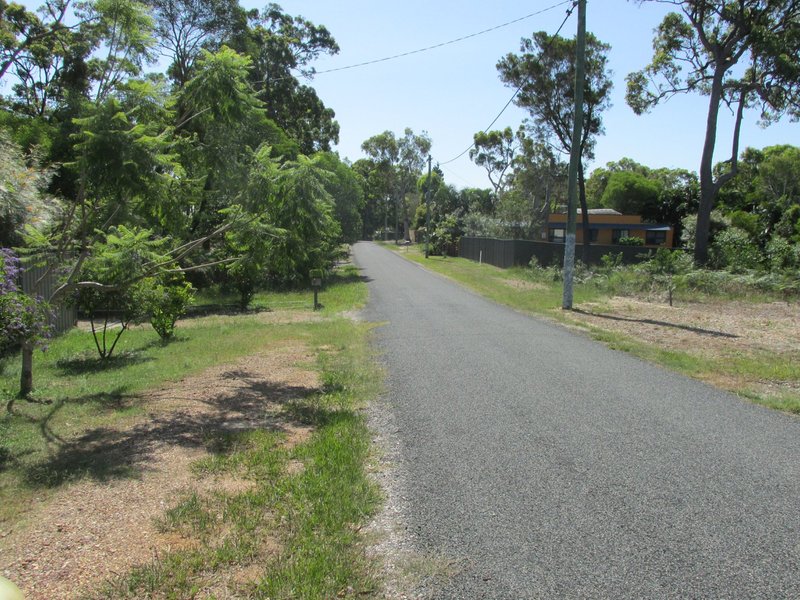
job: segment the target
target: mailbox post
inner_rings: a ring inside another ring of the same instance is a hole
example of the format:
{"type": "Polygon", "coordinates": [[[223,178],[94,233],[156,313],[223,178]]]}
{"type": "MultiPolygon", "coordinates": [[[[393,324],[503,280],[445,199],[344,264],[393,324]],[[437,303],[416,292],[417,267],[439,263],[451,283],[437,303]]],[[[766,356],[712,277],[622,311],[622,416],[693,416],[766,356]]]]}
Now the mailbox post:
{"type": "Polygon", "coordinates": [[[314,300],[313,309],[318,310],[321,306],[318,302],[318,293],[322,285],[322,279],[323,273],[321,269],[315,269],[310,271],[311,282],[312,290],[313,288],[314,300]]]}

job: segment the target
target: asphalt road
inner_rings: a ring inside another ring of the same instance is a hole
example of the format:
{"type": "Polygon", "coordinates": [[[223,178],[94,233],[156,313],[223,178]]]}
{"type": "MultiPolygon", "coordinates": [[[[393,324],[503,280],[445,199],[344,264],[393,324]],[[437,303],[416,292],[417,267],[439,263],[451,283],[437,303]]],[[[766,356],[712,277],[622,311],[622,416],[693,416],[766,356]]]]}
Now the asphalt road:
{"type": "Polygon", "coordinates": [[[370,280],[367,319],[387,322],[376,334],[387,370],[387,400],[398,430],[401,462],[409,480],[407,520],[419,549],[431,555],[449,557],[458,571],[432,590],[435,598],[800,598],[800,419],[763,408],[603,346],[564,329],[496,305],[371,243],[358,243],[354,248],[356,262],[370,280]]]}

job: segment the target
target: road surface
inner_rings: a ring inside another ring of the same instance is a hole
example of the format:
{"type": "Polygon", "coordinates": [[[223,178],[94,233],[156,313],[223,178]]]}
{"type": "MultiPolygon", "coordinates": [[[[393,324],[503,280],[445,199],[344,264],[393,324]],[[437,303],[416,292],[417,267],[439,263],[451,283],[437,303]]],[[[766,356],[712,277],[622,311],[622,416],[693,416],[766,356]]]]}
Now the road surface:
{"type": "Polygon", "coordinates": [[[416,544],[424,554],[447,557],[456,567],[456,573],[435,585],[430,595],[441,598],[800,598],[800,419],[759,407],[700,383],[666,371],[545,322],[491,303],[373,243],[354,245],[355,260],[369,280],[370,300],[365,313],[370,320],[385,322],[376,335],[387,370],[387,402],[397,429],[401,466],[409,478],[407,521],[416,544]]]}

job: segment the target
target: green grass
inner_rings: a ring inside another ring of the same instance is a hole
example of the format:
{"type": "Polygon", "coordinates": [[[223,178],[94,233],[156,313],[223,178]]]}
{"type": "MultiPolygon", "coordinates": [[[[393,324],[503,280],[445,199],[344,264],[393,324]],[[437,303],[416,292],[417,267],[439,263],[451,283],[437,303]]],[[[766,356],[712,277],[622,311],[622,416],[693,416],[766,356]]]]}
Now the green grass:
{"type": "MultiPolygon", "coordinates": [[[[325,281],[317,299],[322,306],[322,314],[336,314],[343,311],[361,307],[366,303],[367,297],[366,287],[350,285],[361,280],[359,269],[353,265],[349,264],[338,267],[325,281]]],[[[313,308],[313,292],[310,288],[289,290],[264,291],[256,292],[248,309],[252,311],[275,310],[305,310],[313,308]]],[[[218,286],[197,292],[194,305],[196,309],[211,309],[219,307],[227,307],[235,310],[239,302],[239,296],[233,291],[224,292],[218,286]]]]}
{"type": "MultiPolygon", "coordinates": [[[[409,260],[416,262],[431,270],[454,280],[488,298],[518,310],[560,318],[559,312],[562,302],[562,288],[560,282],[547,282],[535,281],[527,277],[525,269],[502,269],[486,264],[479,264],[470,260],[454,257],[431,256],[426,260],[420,248],[415,246],[398,249],[393,245],[386,245],[409,260]]],[[[594,286],[586,286],[578,284],[574,290],[574,303],[597,300],[601,295],[594,286]]]]}
{"type": "MultiPolygon", "coordinates": [[[[71,482],[86,478],[103,481],[140,476],[138,471],[112,452],[86,451],[73,442],[87,432],[124,427],[143,418],[142,393],[219,364],[280,345],[300,342],[314,352],[322,386],[320,392],[290,400],[285,406],[285,419],[314,427],[309,441],[289,448],[281,431],[263,430],[208,434],[209,456],[193,466],[198,480],[228,475],[244,478],[253,484],[240,492],[189,492],[156,520],[159,530],[175,532],[195,541],[185,549],[170,552],[113,580],[95,595],[102,598],[191,597],[237,569],[248,567],[259,572],[250,585],[237,584],[236,594],[265,598],[331,598],[351,588],[358,594],[371,592],[376,586],[357,531],[381,501],[377,489],[364,472],[369,452],[369,435],[360,409],[378,393],[381,379],[368,345],[369,326],[337,315],[364,306],[368,290],[354,266],[338,269],[319,295],[323,306],[316,319],[283,324],[265,324],[258,311],[198,317],[179,324],[174,341],[164,345],[148,326],[124,333],[114,359],[102,362],[95,356],[90,332],[74,331],[53,341],[47,352],[36,354],[34,372],[36,390],[33,401],[15,399],[19,365],[8,363],[0,378],[3,402],[14,401],[11,413],[4,412],[0,420],[0,519],[6,528],[24,521],[34,497],[44,501],[71,482]],[[297,462],[303,469],[286,468],[297,462]]],[[[308,291],[259,294],[262,309],[313,312],[310,301],[299,307],[295,303],[308,300],[308,291]]]]}
{"type": "MultiPolygon", "coordinates": [[[[485,297],[518,310],[545,316],[574,325],[575,321],[561,310],[563,283],[559,281],[547,280],[539,273],[520,267],[504,269],[460,258],[432,256],[426,260],[419,247],[398,247],[392,244],[385,245],[406,258],[454,280],[485,297]]],[[[696,352],[664,349],[636,338],[592,326],[582,326],[591,337],[611,347],[691,377],[712,381],[719,375],[728,375],[732,381],[738,377],[756,381],[770,381],[795,385],[800,382],[800,352],[777,356],[771,353],[759,352],[741,353],[713,358],[701,356],[696,352]]],[[[755,392],[746,385],[730,390],[759,404],[800,415],[800,395],[789,391],[767,395],[755,392]]],[[[577,282],[574,289],[574,306],[586,302],[602,303],[608,299],[608,294],[595,284],[577,282]]],[[[698,299],[685,289],[680,297],[682,301],[698,299]]],[[[748,299],[755,301],[766,297],[750,294],[748,299]]],[[[621,285],[617,282],[614,292],[619,294],[621,285]]],[[[723,290],[722,298],[730,294],[727,290],[723,290]]],[[[707,298],[707,292],[698,293],[703,298],[707,298]]],[[[624,272],[617,275],[617,279],[624,278],[624,272]]]]}

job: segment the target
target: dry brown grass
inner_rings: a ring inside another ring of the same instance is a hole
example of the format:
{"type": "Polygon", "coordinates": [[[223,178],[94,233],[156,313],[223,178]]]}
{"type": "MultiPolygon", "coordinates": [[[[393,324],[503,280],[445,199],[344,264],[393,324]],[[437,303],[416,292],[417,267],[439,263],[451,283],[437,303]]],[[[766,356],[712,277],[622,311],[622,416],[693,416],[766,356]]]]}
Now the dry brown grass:
{"type": "MultiPolygon", "coordinates": [[[[566,316],[574,325],[587,326],[621,334],[660,349],[676,351],[719,363],[734,357],[800,357],[800,304],[780,302],[764,303],[751,303],[743,301],[713,301],[702,303],[687,303],[671,307],[667,304],[626,297],[615,297],[603,303],[585,303],[566,316]]],[[[767,396],[800,393],[800,381],[777,380],[724,370],[700,374],[700,378],[721,388],[733,391],[748,391],[767,396]]]]}

